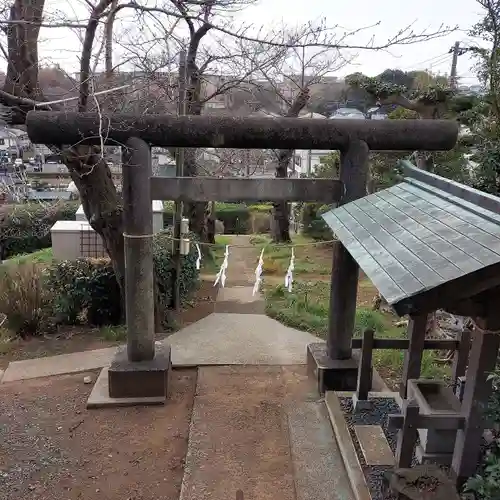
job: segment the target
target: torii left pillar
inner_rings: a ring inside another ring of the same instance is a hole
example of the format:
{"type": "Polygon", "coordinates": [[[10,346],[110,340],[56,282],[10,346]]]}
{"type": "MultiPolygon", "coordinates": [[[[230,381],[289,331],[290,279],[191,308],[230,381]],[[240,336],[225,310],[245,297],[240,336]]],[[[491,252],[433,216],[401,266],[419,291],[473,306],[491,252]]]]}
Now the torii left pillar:
{"type": "Polygon", "coordinates": [[[126,400],[140,404],[165,402],[168,394],[169,373],[171,368],[170,345],[155,344],[154,297],[154,284],[152,206],[150,183],[152,173],[150,145],[138,138],[130,138],[127,142],[124,151],[122,174],[124,243],[125,259],[125,296],[127,339],[127,345],[117,351],[108,372],[109,390],[109,398],[126,400]]]}

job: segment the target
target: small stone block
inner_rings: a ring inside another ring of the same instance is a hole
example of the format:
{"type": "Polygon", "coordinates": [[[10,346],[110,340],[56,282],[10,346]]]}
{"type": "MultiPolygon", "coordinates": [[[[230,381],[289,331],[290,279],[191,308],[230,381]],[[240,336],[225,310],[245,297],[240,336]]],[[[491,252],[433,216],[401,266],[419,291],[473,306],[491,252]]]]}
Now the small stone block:
{"type": "Polygon", "coordinates": [[[358,399],[358,398],[355,392],[352,396],[353,412],[359,411],[368,410],[372,408],[372,403],[369,399],[363,400],[358,399]]]}
{"type": "Polygon", "coordinates": [[[393,466],[395,463],[395,459],[381,426],[375,425],[356,425],[354,428],[359,444],[367,465],[372,466],[393,466]]]}
{"type": "Polygon", "coordinates": [[[316,380],[319,393],[323,394],[327,391],[352,391],[356,390],[358,369],[358,361],[354,358],[343,360],[333,360],[329,358],[326,349],[326,343],[312,343],[307,346],[307,368],[309,375],[316,380]]]}
{"type": "Polygon", "coordinates": [[[164,405],[166,401],[166,396],[155,397],[117,398],[111,398],[109,395],[109,381],[108,368],[104,368],[99,375],[87,401],[87,408],[123,407],[128,406],[151,405],[164,405]]]}
{"type": "Polygon", "coordinates": [[[148,361],[134,362],[128,360],[126,346],[119,348],[112,362],[108,372],[109,382],[109,396],[112,398],[142,398],[161,397],[166,398],[168,393],[168,382],[171,365],[171,350],[169,345],[163,345],[155,344],[155,355],[153,359],[148,361]]]}
{"type": "Polygon", "coordinates": [[[452,463],[453,453],[426,453],[421,445],[417,444],[415,451],[415,456],[418,463],[423,464],[437,464],[443,466],[450,466],[452,463]]]}

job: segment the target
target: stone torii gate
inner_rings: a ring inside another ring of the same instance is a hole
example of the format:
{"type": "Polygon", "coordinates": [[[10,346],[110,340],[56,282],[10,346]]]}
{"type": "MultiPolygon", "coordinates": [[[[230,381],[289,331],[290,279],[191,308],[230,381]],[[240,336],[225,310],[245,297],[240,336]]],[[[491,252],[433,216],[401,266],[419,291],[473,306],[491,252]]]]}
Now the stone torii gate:
{"type": "MultiPolygon", "coordinates": [[[[193,201],[311,201],[341,205],[366,195],[369,150],[382,151],[449,150],[457,143],[458,127],[454,121],[390,120],[383,121],[333,120],[320,121],[312,119],[111,114],[102,116],[91,113],[74,113],[31,111],[27,118],[28,135],[34,143],[69,145],[74,144],[108,144],[124,146],[123,182],[126,277],[127,348],[118,352],[109,370],[109,394],[112,398],[143,402],[145,397],[164,401],[167,396],[170,348],[159,349],[154,342],[154,310],[151,199],[193,201]],[[340,150],[341,166],[339,179],[218,179],[206,177],[184,178],[152,177],[150,146],[195,148],[200,147],[274,149],[303,149],[340,150]]],[[[332,269],[329,330],[326,344],[313,344],[308,350],[308,359],[320,389],[355,390],[358,363],[352,358],[351,340],[353,335],[359,267],[343,245],[338,243],[334,249],[332,269]]]]}

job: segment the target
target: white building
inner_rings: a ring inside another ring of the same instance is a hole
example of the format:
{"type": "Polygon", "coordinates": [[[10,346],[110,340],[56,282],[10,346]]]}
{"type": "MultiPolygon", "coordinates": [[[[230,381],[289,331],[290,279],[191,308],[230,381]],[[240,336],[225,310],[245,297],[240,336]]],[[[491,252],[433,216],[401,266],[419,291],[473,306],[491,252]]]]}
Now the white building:
{"type": "Polygon", "coordinates": [[[27,148],[31,147],[31,143],[32,144],[30,140],[27,132],[23,130],[14,128],[9,128],[8,130],[11,135],[15,140],[17,144],[20,148],[27,148]]]}
{"type": "Polygon", "coordinates": [[[0,127],[0,151],[5,152],[11,154],[15,153],[19,155],[20,150],[22,149],[24,140],[18,139],[18,132],[20,132],[22,136],[27,136],[26,132],[21,131],[16,129],[12,129],[7,127],[0,127]]]}
{"type": "MultiPolygon", "coordinates": [[[[289,167],[289,176],[292,177],[308,176],[314,173],[316,166],[320,164],[320,159],[324,156],[328,155],[331,151],[329,150],[295,150],[295,154],[289,167]]],[[[309,112],[304,112],[299,115],[299,118],[310,119],[327,119],[325,116],[317,113],[309,112]]]]}

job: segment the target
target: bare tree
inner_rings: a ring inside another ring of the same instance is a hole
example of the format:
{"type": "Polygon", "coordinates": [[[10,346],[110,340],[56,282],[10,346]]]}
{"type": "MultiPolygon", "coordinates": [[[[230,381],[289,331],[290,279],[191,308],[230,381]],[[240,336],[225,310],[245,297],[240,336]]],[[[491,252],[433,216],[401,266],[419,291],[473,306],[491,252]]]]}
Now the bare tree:
{"type": "MultiPolygon", "coordinates": [[[[328,74],[336,71],[349,62],[342,55],[338,49],[322,49],[315,46],[320,35],[310,33],[307,29],[288,35],[302,42],[302,48],[293,47],[280,54],[279,64],[275,64],[271,67],[259,64],[259,55],[251,54],[250,63],[256,68],[254,85],[258,88],[264,88],[274,94],[278,103],[280,116],[290,118],[297,118],[302,111],[306,109],[310,98],[311,90],[320,85],[328,74]]],[[[274,242],[290,242],[289,222],[290,218],[289,204],[285,202],[278,202],[273,204],[273,214],[272,235],[274,242]]],[[[276,167],[275,178],[287,178],[289,167],[294,154],[294,150],[276,150],[275,155],[276,167]]]]}
{"type": "MultiPolygon", "coordinates": [[[[255,44],[251,50],[256,54],[268,49],[278,56],[282,51],[299,50],[303,47],[313,47],[317,50],[330,49],[336,53],[345,48],[380,50],[396,44],[408,44],[439,36],[446,31],[441,27],[436,31],[416,34],[411,26],[401,30],[388,40],[378,44],[374,40],[364,48],[349,44],[349,34],[337,38],[334,30],[323,24],[308,23],[300,31],[300,36],[289,35],[284,29],[256,32],[246,25],[235,26],[233,14],[251,4],[255,0],[170,0],[159,7],[148,3],[100,0],[96,3],[86,2],[89,7],[87,21],[76,19],[59,20],[44,14],[45,0],[13,0],[6,18],[0,21],[7,43],[6,51],[0,44],[8,64],[5,86],[0,92],[0,102],[10,110],[7,118],[13,123],[24,123],[26,112],[32,109],[45,110],[64,109],[75,104],[71,99],[48,103],[39,87],[38,37],[41,26],[77,30],[82,39],[79,77],[75,85],[77,96],[75,108],[79,111],[94,111],[101,114],[109,112],[111,107],[110,101],[97,96],[97,91],[101,81],[95,72],[104,51],[106,66],[106,89],[118,75],[117,65],[113,66],[113,51],[119,49],[119,43],[111,44],[113,32],[121,26],[121,12],[131,12],[151,36],[152,45],[163,48],[155,56],[159,66],[172,60],[181,47],[187,50],[187,113],[193,115],[201,114],[204,106],[212,97],[202,93],[204,77],[210,67],[217,66],[221,69],[232,58],[223,48],[237,41],[244,41],[247,47],[246,52],[241,51],[240,56],[248,55],[250,44],[255,44]],[[219,53],[214,52],[214,37],[210,38],[211,33],[227,39],[219,53]],[[154,41],[153,26],[164,26],[161,38],[154,41]]],[[[72,179],[79,191],[85,213],[91,225],[100,235],[113,264],[119,284],[123,291],[124,262],[121,200],[103,155],[104,136],[101,147],[77,145],[50,145],[60,149],[72,179]]],[[[193,204],[189,209],[192,229],[204,238],[206,207],[202,204],[193,204]]],[[[301,91],[286,113],[293,117],[307,102],[307,90],[301,85],[301,91]]],[[[188,151],[185,160],[185,175],[197,175],[198,168],[195,151],[188,151]]],[[[141,82],[135,80],[119,87],[117,92],[125,92],[132,100],[139,95],[141,82]]],[[[218,86],[216,93],[225,92],[250,76],[244,71],[240,71],[236,79],[218,86]]],[[[133,64],[135,46],[129,46],[120,58],[133,64]]],[[[288,153],[283,153],[279,175],[284,171],[288,153]]],[[[261,57],[259,71],[268,71],[261,57]]],[[[283,225],[281,239],[287,239],[286,229],[283,225]]],[[[171,80],[164,87],[171,91],[171,80]]],[[[356,34],[361,30],[354,30],[350,35],[356,34]]],[[[249,66],[253,73],[257,68],[249,66]]]]}

